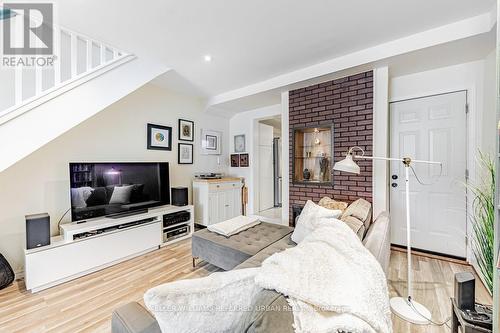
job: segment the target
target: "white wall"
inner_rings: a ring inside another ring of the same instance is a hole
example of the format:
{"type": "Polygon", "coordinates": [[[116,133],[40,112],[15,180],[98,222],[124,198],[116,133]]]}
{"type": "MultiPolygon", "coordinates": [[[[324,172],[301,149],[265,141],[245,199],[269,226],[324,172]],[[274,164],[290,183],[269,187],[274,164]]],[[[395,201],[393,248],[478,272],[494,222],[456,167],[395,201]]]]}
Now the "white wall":
{"type": "Polygon", "coordinates": [[[494,109],[495,97],[494,98],[495,62],[494,55],[492,52],[486,59],[427,71],[403,76],[390,78],[390,101],[395,101],[405,99],[461,90],[467,90],[468,100],[470,110],[469,121],[470,151],[475,151],[478,147],[492,153],[495,142],[494,137],[495,130],[494,121],[495,113],[494,109]]]}
{"type": "Polygon", "coordinates": [[[234,176],[243,177],[248,188],[248,194],[249,200],[247,207],[247,214],[253,214],[257,213],[258,205],[258,181],[259,177],[258,164],[258,157],[256,153],[258,144],[258,120],[269,118],[281,114],[281,105],[275,105],[249,111],[236,114],[229,121],[229,135],[228,140],[230,153],[234,152],[234,135],[246,134],[246,149],[249,154],[250,168],[229,168],[229,173],[234,176]]]}
{"type": "MultiPolygon", "coordinates": [[[[396,101],[406,99],[462,90],[467,90],[469,107],[468,124],[468,167],[470,174],[470,181],[475,183],[479,176],[476,169],[475,156],[478,149],[491,153],[492,158],[496,158],[494,151],[496,136],[495,109],[495,54],[493,51],[483,60],[460,64],[412,74],[390,78],[389,101],[396,101]]],[[[474,262],[468,246],[468,259],[474,262]]],[[[467,228],[470,237],[472,225],[467,228]]],[[[469,204],[469,213],[471,208],[469,204]]]]}
{"type": "Polygon", "coordinates": [[[481,141],[481,146],[484,151],[489,152],[494,159],[496,157],[495,150],[497,130],[496,121],[496,52],[492,51],[486,58],[484,62],[484,74],[483,97],[484,101],[480,130],[482,138],[481,141]]]}
{"type": "MultiPolygon", "coordinates": [[[[217,165],[217,157],[200,155],[199,130],[203,127],[223,132],[222,156],[228,156],[227,141],[229,120],[205,113],[202,102],[191,98],[170,93],[162,88],[149,84],[119,101],[46,145],[6,170],[0,173],[0,252],[5,255],[16,271],[23,267],[23,250],[25,242],[25,229],[24,214],[47,212],[51,215],[52,234],[57,234],[57,221],[70,206],[69,195],[69,179],[68,162],[74,161],[170,161],[171,186],[189,186],[194,173],[200,171],[216,171],[227,172],[227,164],[217,165]],[[178,117],[195,121],[194,165],[177,165],[177,137],[178,117]],[[146,123],[166,125],[173,127],[173,151],[146,150],[146,123]]],[[[221,162],[228,160],[221,157],[221,162]]]]}

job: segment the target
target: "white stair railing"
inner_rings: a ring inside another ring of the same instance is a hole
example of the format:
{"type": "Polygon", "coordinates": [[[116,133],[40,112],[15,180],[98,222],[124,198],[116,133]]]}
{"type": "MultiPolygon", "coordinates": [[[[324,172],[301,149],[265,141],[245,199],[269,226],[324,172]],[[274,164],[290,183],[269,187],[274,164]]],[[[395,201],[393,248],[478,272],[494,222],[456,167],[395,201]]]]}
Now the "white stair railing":
{"type": "MultiPolygon", "coordinates": [[[[10,69],[3,68],[3,72],[14,71],[13,89],[15,93],[10,103],[2,103],[3,107],[0,107],[0,124],[10,120],[31,109],[49,100],[114,68],[135,58],[135,56],[81,34],[62,27],[54,26],[54,54],[55,58],[54,65],[50,67],[17,67],[10,69]]],[[[22,19],[21,15],[10,19],[22,19]]]]}

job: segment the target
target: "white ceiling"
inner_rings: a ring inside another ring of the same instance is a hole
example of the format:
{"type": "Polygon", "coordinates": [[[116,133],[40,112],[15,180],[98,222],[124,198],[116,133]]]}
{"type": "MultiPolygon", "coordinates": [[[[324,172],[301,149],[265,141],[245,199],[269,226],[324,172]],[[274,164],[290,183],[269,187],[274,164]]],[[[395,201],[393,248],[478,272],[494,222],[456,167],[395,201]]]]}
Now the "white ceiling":
{"type": "Polygon", "coordinates": [[[496,0],[437,0],[433,1],[411,0],[351,0],[347,1],[317,0],[310,1],[298,0],[150,0],[141,2],[128,0],[56,0],[59,21],[61,25],[140,56],[160,62],[176,71],[156,80],[160,84],[206,97],[215,95],[362,49],[395,39],[490,11],[496,0]],[[202,57],[210,53],[214,60],[210,63],[205,63],[202,57]]]}

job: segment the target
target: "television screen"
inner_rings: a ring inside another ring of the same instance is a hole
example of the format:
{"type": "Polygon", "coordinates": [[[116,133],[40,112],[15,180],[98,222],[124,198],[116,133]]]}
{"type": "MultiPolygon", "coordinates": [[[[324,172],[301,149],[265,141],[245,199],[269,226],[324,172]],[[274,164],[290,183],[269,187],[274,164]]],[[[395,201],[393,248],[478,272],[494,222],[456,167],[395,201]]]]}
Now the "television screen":
{"type": "Polygon", "coordinates": [[[153,163],[92,163],[86,162],[84,163],[70,163],[70,184],[72,221],[79,221],[104,216],[112,216],[146,209],[150,207],[170,204],[169,166],[167,162],[153,163]]]}

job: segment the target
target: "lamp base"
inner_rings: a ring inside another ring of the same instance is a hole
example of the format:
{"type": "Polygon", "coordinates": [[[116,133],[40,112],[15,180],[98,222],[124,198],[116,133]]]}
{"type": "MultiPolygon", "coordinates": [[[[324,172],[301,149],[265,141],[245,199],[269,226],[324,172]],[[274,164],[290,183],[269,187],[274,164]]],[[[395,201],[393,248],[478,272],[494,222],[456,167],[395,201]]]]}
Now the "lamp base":
{"type": "Polygon", "coordinates": [[[431,314],[429,310],[424,306],[412,300],[411,305],[409,303],[407,299],[402,297],[394,297],[390,299],[390,305],[392,312],[402,319],[411,323],[419,325],[423,325],[430,324],[429,320],[425,318],[431,318],[431,314]]]}

